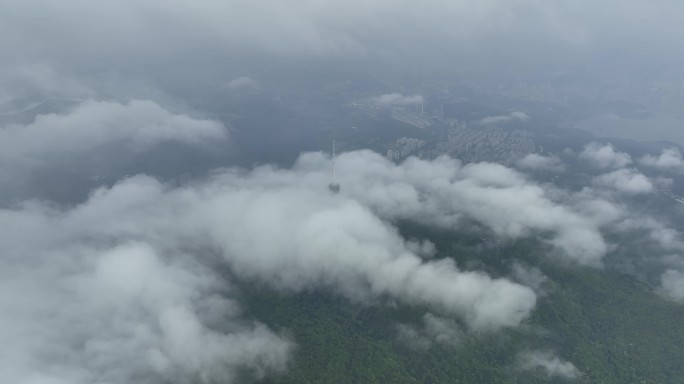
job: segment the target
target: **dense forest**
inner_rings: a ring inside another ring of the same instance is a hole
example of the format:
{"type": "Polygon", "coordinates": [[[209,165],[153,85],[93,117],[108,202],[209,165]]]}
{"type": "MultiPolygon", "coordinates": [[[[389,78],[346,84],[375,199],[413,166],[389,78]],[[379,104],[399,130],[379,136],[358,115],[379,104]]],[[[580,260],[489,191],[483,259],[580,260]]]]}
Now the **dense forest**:
{"type": "Polygon", "coordinates": [[[651,287],[631,276],[610,271],[563,264],[547,256],[543,245],[535,241],[525,240],[490,248],[481,245],[477,236],[459,235],[413,225],[405,225],[401,231],[432,240],[437,245],[438,257],[454,257],[463,268],[473,265],[487,269],[490,274],[506,275],[514,264],[535,265],[545,277],[540,289],[537,307],[530,318],[520,327],[494,332],[473,332],[457,319],[449,319],[459,330],[455,336],[445,342],[424,339],[422,344],[407,340],[401,329],[419,329],[431,308],[403,305],[388,301],[359,306],[331,293],[307,292],[296,294],[279,292],[245,283],[242,290],[247,311],[270,327],[288,334],[297,344],[288,373],[262,383],[531,383],[568,382],[568,378],[550,375],[543,368],[520,370],[520,355],[532,350],[553,351],[575,365],[580,373],[573,381],[584,383],[684,383],[684,367],[678,357],[684,355],[684,328],[678,320],[684,317],[684,306],[657,295],[651,287]]]}

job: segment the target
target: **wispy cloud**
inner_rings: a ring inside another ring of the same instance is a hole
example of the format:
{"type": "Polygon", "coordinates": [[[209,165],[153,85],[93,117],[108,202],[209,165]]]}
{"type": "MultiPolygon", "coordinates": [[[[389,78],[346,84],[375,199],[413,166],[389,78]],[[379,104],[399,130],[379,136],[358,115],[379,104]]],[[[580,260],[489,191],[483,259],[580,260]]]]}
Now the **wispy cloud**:
{"type": "Polygon", "coordinates": [[[419,95],[403,95],[399,93],[391,93],[389,94],[385,94],[371,98],[371,102],[384,107],[397,106],[418,105],[424,102],[423,96],[419,95]]]}
{"type": "Polygon", "coordinates": [[[533,351],[529,351],[519,354],[519,368],[525,370],[541,370],[549,377],[558,377],[568,379],[576,379],[582,374],[572,363],[561,359],[551,352],[533,351]]]}
{"type": "Polygon", "coordinates": [[[506,115],[492,116],[485,117],[478,121],[479,124],[486,125],[491,125],[510,122],[513,121],[526,121],[530,119],[528,115],[522,112],[515,111],[506,115]]]}

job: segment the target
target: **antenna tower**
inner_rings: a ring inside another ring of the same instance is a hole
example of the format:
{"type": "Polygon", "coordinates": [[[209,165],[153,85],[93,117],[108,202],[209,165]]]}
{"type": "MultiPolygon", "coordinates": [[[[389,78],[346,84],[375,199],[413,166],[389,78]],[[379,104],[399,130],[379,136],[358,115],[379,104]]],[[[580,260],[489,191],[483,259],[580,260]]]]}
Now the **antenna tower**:
{"type": "Polygon", "coordinates": [[[336,156],[335,147],[335,141],[333,141],[333,149],[332,156],[333,174],[333,180],[335,183],[336,179],[336,167],[335,160],[336,156]]]}
{"type": "Polygon", "coordinates": [[[336,157],[335,148],[335,141],[333,141],[332,163],[333,171],[333,180],[329,185],[329,190],[333,193],[339,193],[340,189],[340,185],[341,184],[337,183],[336,176],[336,165],[335,161],[336,157]]]}

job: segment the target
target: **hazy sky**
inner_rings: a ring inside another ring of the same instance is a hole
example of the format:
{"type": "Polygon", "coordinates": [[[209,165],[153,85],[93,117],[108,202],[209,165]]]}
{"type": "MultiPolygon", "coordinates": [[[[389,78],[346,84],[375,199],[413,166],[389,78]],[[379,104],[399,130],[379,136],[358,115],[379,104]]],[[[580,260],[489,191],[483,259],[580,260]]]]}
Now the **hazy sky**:
{"type": "MultiPolygon", "coordinates": [[[[120,87],[125,80],[138,84],[127,89],[141,93],[141,81],[171,81],[179,77],[200,78],[208,72],[227,76],[224,82],[246,74],[252,68],[290,68],[322,61],[332,68],[336,62],[354,62],[370,71],[378,71],[377,64],[409,69],[432,68],[454,71],[476,68],[501,74],[535,70],[553,71],[569,69],[591,73],[597,69],[608,70],[600,73],[634,73],[664,75],[679,69],[683,56],[678,47],[684,35],[679,16],[684,13],[684,3],[666,0],[649,1],[629,0],[578,1],[504,0],[419,1],[393,0],[364,1],[300,0],[287,1],[201,0],[190,3],[156,0],[95,3],[83,0],[48,1],[44,0],[0,1],[0,44],[3,91],[10,93],[29,86],[65,93],[85,94],[90,86],[98,93],[120,87]]],[[[131,96],[117,88],[117,97],[131,96]]]]}

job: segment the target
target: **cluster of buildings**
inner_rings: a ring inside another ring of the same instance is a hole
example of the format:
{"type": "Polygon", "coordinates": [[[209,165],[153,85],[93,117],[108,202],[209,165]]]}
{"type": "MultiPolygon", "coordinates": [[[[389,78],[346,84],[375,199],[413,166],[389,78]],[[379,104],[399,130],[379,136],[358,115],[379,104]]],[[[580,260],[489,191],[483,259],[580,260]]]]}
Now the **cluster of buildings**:
{"type": "Polygon", "coordinates": [[[464,123],[455,123],[449,128],[446,139],[437,143],[431,153],[429,153],[430,157],[446,154],[468,161],[493,161],[506,162],[514,158],[518,158],[538,150],[534,140],[534,133],[523,129],[517,129],[507,130],[495,128],[487,128],[479,126],[473,128],[464,123]]]}
{"type": "MultiPolygon", "coordinates": [[[[484,125],[453,117],[448,117],[445,113],[441,98],[437,108],[426,111],[423,104],[402,106],[396,105],[382,108],[369,102],[361,100],[352,102],[351,107],[369,113],[384,109],[392,119],[412,126],[422,130],[428,130],[435,139],[428,142],[422,139],[407,137],[403,137],[386,145],[386,157],[393,161],[398,161],[412,155],[428,158],[434,158],[444,154],[467,161],[492,161],[506,163],[538,150],[533,132],[520,128],[498,125],[484,125]]],[[[544,97],[550,96],[535,88],[526,90],[533,93],[540,91],[544,97]]]]}
{"type": "Polygon", "coordinates": [[[425,146],[426,142],[423,140],[412,138],[403,137],[389,144],[387,151],[387,158],[391,160],[396,161],[403,159],[415,153],[420,149],[425,146]]]}

